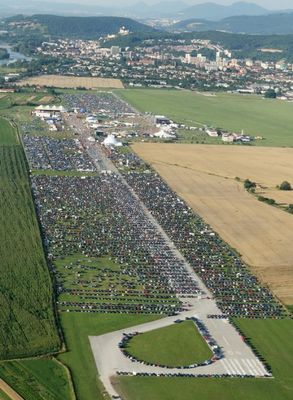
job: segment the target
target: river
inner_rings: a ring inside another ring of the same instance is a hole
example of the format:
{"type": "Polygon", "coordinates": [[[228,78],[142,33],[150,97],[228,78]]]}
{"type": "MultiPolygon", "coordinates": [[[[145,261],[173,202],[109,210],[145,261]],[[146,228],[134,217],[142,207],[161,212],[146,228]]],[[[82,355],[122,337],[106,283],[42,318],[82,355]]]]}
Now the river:
{"type": "Polygon", "coordinates": [[[14,63],[18,61],[22,61],[25,60],[29,61],[33,58],[29,57],[28,57],[21,53],[13,51],[12,47],[6,44],[0,44],[0,48],[6,49],[8,52],[10,56],[9,59],[0,60],[0,66],[3,65],[9,65],[14,63]]]}

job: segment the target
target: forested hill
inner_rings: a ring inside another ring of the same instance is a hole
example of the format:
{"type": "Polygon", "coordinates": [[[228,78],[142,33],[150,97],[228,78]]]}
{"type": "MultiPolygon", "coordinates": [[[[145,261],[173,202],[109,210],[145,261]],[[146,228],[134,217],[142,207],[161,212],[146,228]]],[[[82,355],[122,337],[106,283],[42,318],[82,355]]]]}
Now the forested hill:
{"type": "MultiPolygon", "coordinates": [[[[31,17],[22,17],[24,21],[32,21],[41,25],[48,34],[53,37],[79,38],[82,39],[96,39],[103,35],[112,34],[117,33],[122,26],[134,33],[142,33],[153,32],[154,29],[144,24],[138,22],[129,18],[105,16],[106,17],[69,17],[50,15],[35,15],[31,17]]],[[[19,15],[18,17],[17,16],[19,22],[19,15]]]]}
{"type": "Polygon", "coordinates": [[[245,15],[241,16],[235,16],[223,19],[219,21],[212,21],[195,19],[183,20],[171,26],[169,30],[176,31],[201,31],[216,30],[236,33],[259,34],[293,34],[293,13],[283,13],[281,14],[273,14],[257,16],[249,16],[245,15]]]}
{"type": "Polygon", "coordinates": [[[209,40],[215,44],[219,44],[228,49],[232,50],[233,54],[235,58],[251,58],[255,60],[264,60],[262,61],[284,59],[289,62],[293,62],[293,34],[289,35],[257,35],[237,34],[215,31],[209,31],[205,32],[186,32],[180,33],[162,32],[158,32],[146,34],[142,33],[129,35],[129,36],[117,38],[104,44],[109,47],[113,45],[117,45],[123,48],[125,47],[146,46],[153,46],[159,44],[164,38],[171,43],[178,43],[183,40],[188,42],[193,39],[209,40]],[[264,48],[280,49],[281,53],[265,53],[260,50],[264,48]]]}

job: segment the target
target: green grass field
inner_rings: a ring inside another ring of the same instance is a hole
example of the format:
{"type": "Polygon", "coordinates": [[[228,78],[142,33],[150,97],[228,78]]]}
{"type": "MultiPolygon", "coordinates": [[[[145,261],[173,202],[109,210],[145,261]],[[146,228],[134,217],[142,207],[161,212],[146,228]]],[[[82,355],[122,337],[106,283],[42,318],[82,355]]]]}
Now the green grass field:
{"type": "MultiPolygon", "coordinates": [[[[87,304],[95,305],[99,308],[104,302],[114,307],[118,304],[131,304],[134,302],[148,306],[151,304],[156,305],[163,301],[166,306],[179,306],[179,300],[169,293],[153,292],[149,286],[145,285],[139,280],[137,276],[128,272],[126,265],[115,262],[113,258],[105,256],[103,257],[87,257],[81,254],[74,255],[60,258],[54,262],[57,273],[57,285],[65,290],[58,297],[59,304],[58,309],[60,312],[75,311],[82,311],[82,305],[87,304]],[[63,302],[72,302],[75,304],[60,304],[63,302]],[[147,290],[148,296],[143,295],[147,290]]],[[[101,213],[100,218],[104,218],[101,213]]]]}
{"type": "Polygon", "coordinates": [[[67,313],[61,315],[61,321],[65,336],[66,343],[68,351],[58,356],[58,359],[68,366],[71,372],[75,388],[76,394],[78,400],[97,400],[108,399],[98,378],[98,375],[88,337],[98,335],[151,321],[161,317],[155,316],[138,316],[130,315],[108,314],[67,313]]]}
{"type": "MultiPolygon", "coordinates": [[[[42,247],[39,230],[34,208],[23,150],[20,145],[6,145],[0,147],[0,257],[1,261],[0,268],[1,273],[0,288],[0,360],[48,353],[59,349],[60,343],[55,324],[52,300],[52,286],[42,247]]],[[[10,129],[11,141],[8,136],[4,141],[13,143],[15,135],[14,131],[10,129]]]]}
{"type": "Polygon", "coordinates": [[[292,129],[293,121],[293,103],[264,99],[258,96],[250,96],[222,93],[218,93],[214,96],[209,96],[188,91],[163,90],[149,89],[126,89],[116,91],[119,96],[131,104],[140,111],[145,112],[150,112],[154,114],[163,114],[173,119],[177,122],[182,122],[189,126],[196,125],[208,125],[241,132],[243,129],[246,134],[265,137],[265,140],[254,141],[255,145],[267,146],[293,146],[293,133],[292,129]]]}
{"type": "MultiPolygon", "coordinates": [[[[22,357],[26,357],[58,351],[61,345],[59,337],[57,332],[53,310],[53,296],[51,280],[43,251],[38,224],[32,199],[27,167],[22,147],[19,142],[13,126],[4,118],[0,118],[0,266],[1,275],[0,284],[0,359],[4,360],[22,357]]],[[[67,369],[60,363],[53,359],[32,359],[20,361],[4,361],[0,363],[0,377],[13,387],[26,400],[75,400],[67,369]]],[[[30,108],[24,106],[7,108],[7,99],[3,97],[0,101],[1,114],[16,121],[29,120],[30,108]],[[21,119],[14,118],[17,114],[21,119]]],[[[22,103],[30,94],[22,94],[19,99],[22,103]]],[[[0,392],[0,399],[5,400],[9,397],[0,392]]],[[[45,94],[39,94],[37,98],[42,98],[45,94]]],[[[15,100],[16,96],[12,95],[15,100]]]]}
{"type": "Polygon", "coordinates": [[[81,177],[86,176],[97,176],[98,174],[98,172],[94,172],[76,171],[67,171],[47,170],[34,170],[30,173],[32,173],[32,175],[37,175],[56,176],[68,176],[72,177],[73,176],[81,177]]]}
{"type": "Polygon", "coordinates": [[[198,331],[193,322],[187,321],[162,328],[136,336],[130,340],[127,347],[127,351],[136,358],[156,365],[163,365],[171,367],[186,366],[208,360],[213,356],[212,352],[198,331]]]}
{"type": "Polygon", "coordinates": [[[65,367],[60,363],[55,360],[45,359],[35,359],[37,360],[14,361],[0,363],[0,377],[12,387],[19,394],[26,400],[70,400],[74,399],[74,395],[72,393],[72,389],[69,384],[68,373],[65,367]]]}
{"type": "Polygon", "coordinates": [[[0,400],[11,400],[9,396],[8,398],[8,394],[7,396],[1,389],[0,391],[0,400]]]}
{"type": "Polygon", "coordinates": [[[293,320],[246,320],[237,320],[237,323],[243,332],[252,339],[252,342],[273,368],[274,379],[248,378],[244,379],[234,378],[213,379],[211,378],[162,378],[126,377],[116,378],[117,387],[123,395],[123,399],[132,400],[193,400],[197,399],[204,400],[291,400],[293,397],[293,343],[292,339],[293,331],[293,320]]]}
{"type": "Polygon", "coordinates": [[[6,119],[2,118],[0,118],[0,145],[14,145],[18,143],[18,140],[15,132],[12,126],[6,119]]]}

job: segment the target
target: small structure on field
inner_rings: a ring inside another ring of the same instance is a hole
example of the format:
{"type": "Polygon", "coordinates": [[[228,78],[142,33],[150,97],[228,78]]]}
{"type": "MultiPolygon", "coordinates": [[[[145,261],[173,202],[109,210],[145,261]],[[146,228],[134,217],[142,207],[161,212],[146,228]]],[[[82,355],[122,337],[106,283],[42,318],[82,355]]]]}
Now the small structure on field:
{"type": "Polygon", "coordinates": [[[107,147],[119,147],[123,146],[123,144],[117,140],[115,136],[112,134],[108,135],[107,138],[103,141],[103,145],[107,147]]]}

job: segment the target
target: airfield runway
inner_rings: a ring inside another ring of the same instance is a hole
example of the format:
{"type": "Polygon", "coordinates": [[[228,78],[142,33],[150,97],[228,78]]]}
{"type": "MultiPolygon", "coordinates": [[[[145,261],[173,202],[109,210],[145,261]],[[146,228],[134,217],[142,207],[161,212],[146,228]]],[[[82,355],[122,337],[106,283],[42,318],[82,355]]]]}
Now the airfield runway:
{"type": "MultiPolygon", "coordinates": [[[[139,203],[143,211],[165,240],[166,244],[178,260],[183,261],[191,279],[196,281],[200,290],[198,298],[187,298],[178,296],[186,310],[178,315],[165,318],[145,324],[99,336],[93,336],[89,338],[100,379],[108,393],[113,396],[118,396],[111,382],[111,378],[116,375],[118,371],[135,375],[139,373],[160,374],[188,374],[199,375],[203,374],[212,375],[217,374],[221,375],[225,374],[233,376],[250,376],[263,377],[269,375],[262,364],[236,330],[227,319],[212,319],[207,316],[221,314],[212,295],[181,254],[156,220],[126,182],[123,180],[125,184],[139,203]],[[188,369],[173,369],[150,366],[137,362],[133,362],[123,354],[118,345],[123,337],[123,333],[146,332],[173,324],[178,318],[183,320],[188,317],[197,317],[203,322],[213,338],[222,349],[225,357],[209,365],[188,369]]],[[[119,174],[112,162],[107,158],[96,143],[87,141],[89,133],[86,127],[77,119],[72,118],[70,122],[78,133],[83,143],[98,169],[119,174]]]]}

